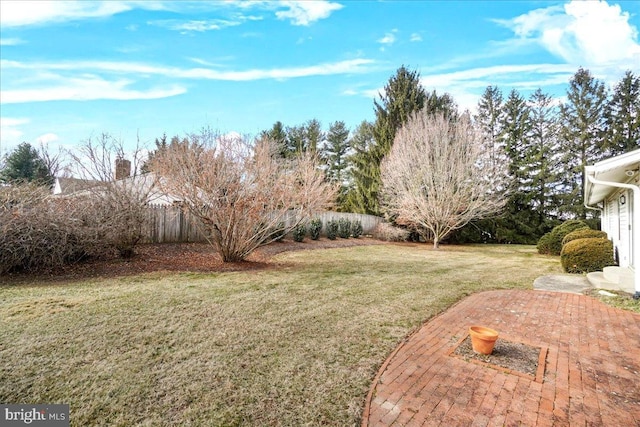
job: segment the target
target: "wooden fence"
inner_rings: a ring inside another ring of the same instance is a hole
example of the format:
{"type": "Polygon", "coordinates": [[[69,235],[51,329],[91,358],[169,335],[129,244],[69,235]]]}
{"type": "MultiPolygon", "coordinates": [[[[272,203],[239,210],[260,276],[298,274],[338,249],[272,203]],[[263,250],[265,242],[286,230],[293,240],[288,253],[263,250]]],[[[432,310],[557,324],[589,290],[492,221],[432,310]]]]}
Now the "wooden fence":
{"type": "MultiPolygon", "coordinates": [[[[157,205],[149,205],[147,211],[147,217],[148,219],[144,241],[148,243],[175,243],[198,242],[206,242],[205,234],[200,224],[200,221],[187,211],[175,206],[157,205]]],[[[319,218],[323,224],[323,233],[326,228],[326,224],[332,220],[337,220],[344,218],[354,221],[360,221],[363,227],[363,234],[371,234],[375,228],[382,220],[382,218],[370,215],[335,212],[326,211],[313,216],[315,218],[319,218]]]]}
{"type": "Polygon", "coordinates": [[[148,243],[175,243],[198,242],[206,242],[205,234],[200,224],[200,221],[189,212],[176,206],[156,205],[149,205],[147,209],[147,216],[148,220],[146,230],[146,235],[144,241],[148,243]]]}

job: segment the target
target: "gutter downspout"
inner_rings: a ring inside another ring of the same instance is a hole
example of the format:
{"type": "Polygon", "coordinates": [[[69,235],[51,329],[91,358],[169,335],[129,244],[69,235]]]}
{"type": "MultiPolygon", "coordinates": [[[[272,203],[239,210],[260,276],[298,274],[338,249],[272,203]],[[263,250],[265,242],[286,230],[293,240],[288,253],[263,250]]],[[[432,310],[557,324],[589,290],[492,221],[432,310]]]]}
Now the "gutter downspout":
{"type": "MultiPolygon", "coordinates": [[[[587,179],[593,184],[603,185],[611,187],[629,189],[633,191],[634,198],[633,215],[633,220],[632,229],[633,235],[634,271],[634,286],[635,290],[634,299],[640,299],[640,250],[638,250],[638,246],[640,243],[640,208],[639,204],[640,200],[640,189],[637,185],[614,182],[604,181],[598,179],[586,172],[587,179]]],[[[594,208],[587,206],[587,202],[585,198],[585,206],[594,209],[594,208]]]]}

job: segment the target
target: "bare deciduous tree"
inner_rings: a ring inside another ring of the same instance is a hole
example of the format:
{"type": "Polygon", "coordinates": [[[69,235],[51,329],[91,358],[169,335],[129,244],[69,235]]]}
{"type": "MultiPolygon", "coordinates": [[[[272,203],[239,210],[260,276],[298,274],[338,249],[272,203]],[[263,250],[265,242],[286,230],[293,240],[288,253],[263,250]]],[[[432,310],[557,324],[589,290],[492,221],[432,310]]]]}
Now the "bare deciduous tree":
{"type": "Polygon", "coordinates": [[[383,184],[382,201],[387,213],[398,223],[416,231],[427,240],[433,239],[434,248],[438,248],[439,244],[450,232],[463,226],[472,220],[488,216],[501,210],[506,203],[507,165],[488,158],[488,150],[483,149],[482,140],[466,115],[453,122],[440,115],[431,115],[421,112],[416,114],[397,132],[391,152],[383,161],[381,175],[383,184]]]}
{"type": "Polygon", "coordinates": [[[317,160],[312,153],[303,153],[291,159],[284,159],[277,155],[275,144],[264,138],[252,144],[242,137],[217,136],[206,130],[198,135],[191,135],[187,141],[173,144],[155,158],[151,168],[160,178],[158,182],[162,190],[181,200],[185,207],[201,220],[209,240],[216,248],[225,262],[242,261],[255,249],[274,240],[276,230],[285,224],[289,230],[315,212],[327,207],[335,198],[335,190],[325,180],[317,160]]]}
{"type": "Polygon", "coordinates": [[[98,230],[102,240],[105,244],[115,248],[124,259],[133,256],[135,247],[142,239],[144,235],[143,230],[147,223],[146,208],[155,189],[155,176],[151,174],[139,174],[140,167],[145,157],[142,149],[137,145],[132,152],[126,152],[123,143],[107,134],[102,134],[98,138],[86,140],[77,151],[70,151],[69,155],[77,171],[82,177],[95,181],[95,185],[85,191],[90,194],[94,227],[98,230]]]}

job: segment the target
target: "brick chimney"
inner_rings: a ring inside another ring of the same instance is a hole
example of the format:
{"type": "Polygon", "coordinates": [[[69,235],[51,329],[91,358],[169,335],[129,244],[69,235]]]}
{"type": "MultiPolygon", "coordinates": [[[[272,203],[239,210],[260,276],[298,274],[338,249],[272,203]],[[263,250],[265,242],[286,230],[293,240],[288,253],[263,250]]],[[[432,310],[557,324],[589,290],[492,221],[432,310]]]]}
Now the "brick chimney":
{"type": "Polygon", "coordinates": [[[115,180],[119,180],[127,178],[131,175],[131,161],[121,158],[117,158],[115,162],[115,180]]]}

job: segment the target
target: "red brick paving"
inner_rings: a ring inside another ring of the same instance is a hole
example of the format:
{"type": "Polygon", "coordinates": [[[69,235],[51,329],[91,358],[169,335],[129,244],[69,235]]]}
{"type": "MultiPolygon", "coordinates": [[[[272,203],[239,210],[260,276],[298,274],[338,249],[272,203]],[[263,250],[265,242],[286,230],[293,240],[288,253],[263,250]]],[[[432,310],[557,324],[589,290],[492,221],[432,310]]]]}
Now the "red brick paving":
{"type": "Polygon", "coordinates": [[[640,315],[607,306],[588,296],[553,292],[511,290],[482,292],[468,297],[441,315],[431,320],[399,346],[382,367],[372,387],[364,412],[362,426],[615,426],[640,426],[640,315]],[[518,375],[470,362],[449,354],[467,332],[468,326],[478,324],[498,330],[502,339],[547,349],[544,376],[536,381],[532,376],[518,375]]]}

